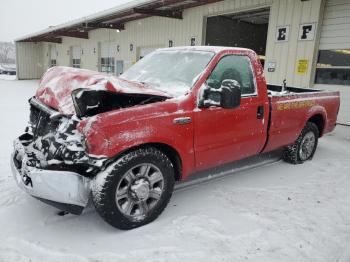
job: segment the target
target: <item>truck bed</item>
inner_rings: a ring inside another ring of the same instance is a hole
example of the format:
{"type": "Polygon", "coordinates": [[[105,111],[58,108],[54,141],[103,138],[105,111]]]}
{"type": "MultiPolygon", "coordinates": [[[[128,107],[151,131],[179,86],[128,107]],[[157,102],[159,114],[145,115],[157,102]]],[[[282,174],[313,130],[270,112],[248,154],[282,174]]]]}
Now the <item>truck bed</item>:
{"type": "Polygon", "coordinates": [[[267,85],[270,108],[269,127],[268,136],[269,136],[267,145],[264,151],[270,151],[282,145],[291,144],[296,140],[305,124],[311,117],[316,117],[319,124],[320,131],[320,136],[333,130],[336,124],[337,115],[339,108],[339,92],[330,91],[286,86],[282,92],[282,86],[276,85],[267,85]],[[314,112],[318,112],[316,116],[314,112]]]}
{"type": "Polygon", "coordinates": [[[290,94],[297,93],[311,93],[318,92],[322,92],[325,90],[314,89],[308,88],[304,88],[288,86],[283,87],[282,85],[277,85],[267,84],[267,86],[268,92],[272,94],[277,92],[278,93],[290,94]]]}

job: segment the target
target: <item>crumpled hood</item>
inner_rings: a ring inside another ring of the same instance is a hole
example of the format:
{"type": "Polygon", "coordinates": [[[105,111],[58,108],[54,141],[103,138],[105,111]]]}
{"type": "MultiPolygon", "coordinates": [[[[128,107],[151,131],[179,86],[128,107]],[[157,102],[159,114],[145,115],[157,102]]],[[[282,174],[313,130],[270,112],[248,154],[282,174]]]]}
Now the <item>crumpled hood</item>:
{"type": "Polygon", "coordinates": [[[130,94],[141,94],[152,95],[160,97],[171,97],[170,95],[164,92],[148,87],[140,83],[132,82],[113,76],[102,73],[89,70],[58,66],[51,68],[45,73],[40,81],[36,96],[40,101],[64,114],[68,115],[75,114],[75,110],[71,94],[73,90],[78,89],[103,90],[117,93],[130,94]]]}

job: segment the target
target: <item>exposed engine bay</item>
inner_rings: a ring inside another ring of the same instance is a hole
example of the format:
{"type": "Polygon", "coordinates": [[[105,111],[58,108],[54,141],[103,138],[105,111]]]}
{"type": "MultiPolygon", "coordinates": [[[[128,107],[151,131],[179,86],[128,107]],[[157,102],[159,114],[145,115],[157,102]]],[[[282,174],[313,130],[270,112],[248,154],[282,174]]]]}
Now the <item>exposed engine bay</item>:
{"type": "Polygon", "coordinates": [[[106,90],[77,89],[72,92],[72,97],[74,104],[77,117],[81,117],[92,116],[101,113],[106,112],[117,109],[129,107],[136,105],[146,104],[163,101],[168,98],[167,97],[148,94],[122,93],[118,93],[106,90]]]}
{"type": "Polygon", "coordinates": [[[29,100],[30,106],[30,120],[24,134],[19,137],[19,140],[25,148],[26,152],[15,152],[15,159],[19,168],[23,157],[21,154],[26,154],[27,158],[27,165],[37,168],[51,170],[58,170],[73,171],[87,177],[93,176],[103,168],[108,159],[102,156],[97,157],[89,155],[86,150],[85,139],[81,133],[77,130],[77,124],[85,117],[91,116],[116,109],[129,107],[140,104],[146,104],[165,100],[165,97],[158,96],[147,94],[132,94],[116,93],[104,90],[94,90],[78,89],[72,92],[72,97],[76,111],[76,115],[64,115],[46,105],[34,97],[29,100]]]}

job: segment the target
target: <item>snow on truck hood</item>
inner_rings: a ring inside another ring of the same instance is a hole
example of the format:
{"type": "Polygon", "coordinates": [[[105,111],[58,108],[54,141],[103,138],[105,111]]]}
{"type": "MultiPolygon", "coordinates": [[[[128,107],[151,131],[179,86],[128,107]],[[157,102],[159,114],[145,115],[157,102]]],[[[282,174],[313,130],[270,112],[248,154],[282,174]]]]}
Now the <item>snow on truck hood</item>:
{"type": "Polygon", "coordinates": [[[102,90],[115,93],[128,94],[133,94],[138,95],[142,94],[146,95],[171,98],[169,94],[159,90],[151,88],[140,83],[128,81],[120,78],[102,73],[89,70],[58,66],[51,68],[44,74],[39,83],[39,87],[36,93],[36,96],[40,101],[64,114],[68,115],[75,114],[75,109],[71,95],[72,91],[77,89],[96,90],[102,90]]]}

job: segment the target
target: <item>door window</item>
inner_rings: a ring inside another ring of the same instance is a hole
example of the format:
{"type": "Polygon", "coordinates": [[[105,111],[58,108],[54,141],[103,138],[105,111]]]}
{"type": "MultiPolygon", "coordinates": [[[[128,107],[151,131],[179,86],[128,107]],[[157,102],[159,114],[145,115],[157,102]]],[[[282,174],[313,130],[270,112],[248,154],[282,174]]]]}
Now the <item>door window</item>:
{"type": "MultiPolygon", "coordinates": [[[[222,58],[218,63],[207,80],[207,84],[212,88],[220,88],[223,81],[227,79],[235,80],[239,83],[241,87],[241,91],[242,95],[255,94],[255,89],[254,78],[251,65],[250,60],[247,56],[233,55],[229,55],[222,58]]],[[[211,99],[219,103],[220,95],[215,95],[215,97],[211,97],[211,99]]]]}

